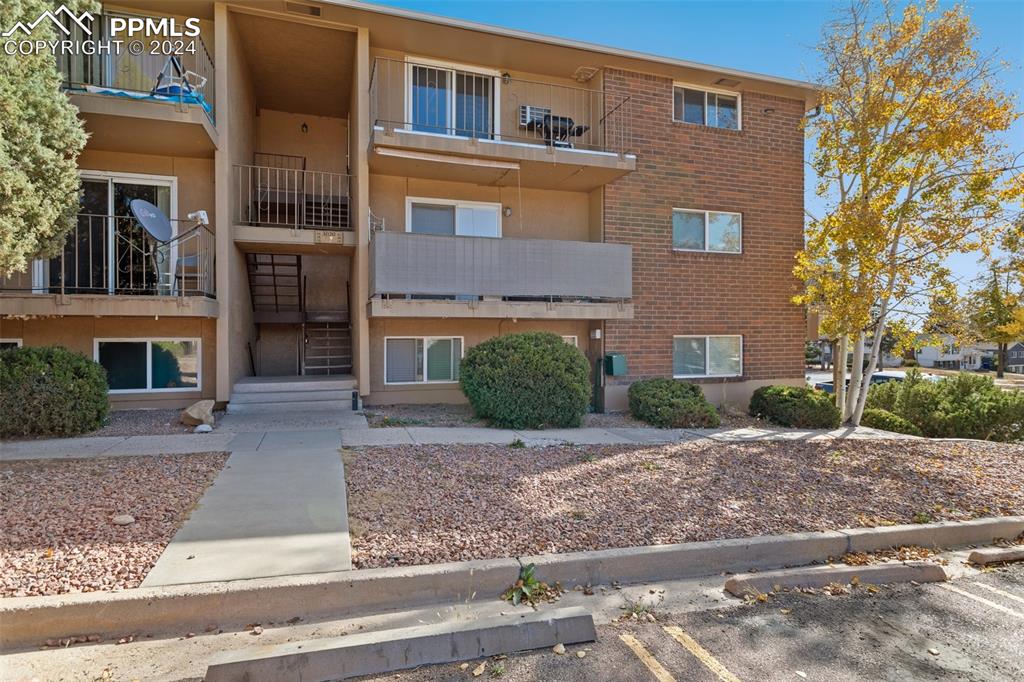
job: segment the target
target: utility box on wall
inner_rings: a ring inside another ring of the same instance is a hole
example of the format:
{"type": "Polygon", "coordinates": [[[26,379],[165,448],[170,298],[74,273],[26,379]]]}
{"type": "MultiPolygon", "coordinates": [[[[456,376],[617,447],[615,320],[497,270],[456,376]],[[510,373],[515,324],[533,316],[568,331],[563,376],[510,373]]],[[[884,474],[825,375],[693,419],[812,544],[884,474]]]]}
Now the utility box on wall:
{"type": "Polygon", "coordinates": [[[625,355],[621,353],[609,353],[605,355],[605,374],[608,376],[625,376],[627,373],[627,368],[625,355]]]}

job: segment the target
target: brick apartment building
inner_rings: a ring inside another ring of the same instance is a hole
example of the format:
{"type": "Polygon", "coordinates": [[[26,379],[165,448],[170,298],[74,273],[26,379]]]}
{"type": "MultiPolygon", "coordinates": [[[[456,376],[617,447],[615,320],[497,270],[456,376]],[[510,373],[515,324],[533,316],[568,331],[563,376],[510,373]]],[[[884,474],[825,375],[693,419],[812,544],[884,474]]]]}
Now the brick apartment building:
{"type": "Polygon", "coordinates": [[[549,330],[581,348],[596,369],[610,352],[626,361],[611,374],[595,369],[597,403],[607,410],[625,409],[627,386],[639,377],[672,376],[701,383],[712,402],[743,402],[757,385],[802,382],[804,318],[794,304],[793,256],[802,244],[803,146],[800,119],[817,101],[810,84],[355,2],[188,2],[132,0],[93,17],[93,26],[109,38],[115,17],[199,18],[200,34],[176,61],[160,55],[58,58],[68,94],[91,135],[81,160],[81,215],[61,257],[36,260],[28,272],[0,282],[0,344],[59,344],[80,350],[107,366],[114,406],[178,406],[209,397],[239,410],[266,411],[345,405],[353,388],[369,403],[461,401],[457,365],[466,349],[490,336],[528,330],[549,330]],[[134,220],[128,202],[140,198],[156,205],[173,224],[175,240],[163,243],[134,220]],[[202,209],[210,217],[207,226],[188,216],[202,209]]]}

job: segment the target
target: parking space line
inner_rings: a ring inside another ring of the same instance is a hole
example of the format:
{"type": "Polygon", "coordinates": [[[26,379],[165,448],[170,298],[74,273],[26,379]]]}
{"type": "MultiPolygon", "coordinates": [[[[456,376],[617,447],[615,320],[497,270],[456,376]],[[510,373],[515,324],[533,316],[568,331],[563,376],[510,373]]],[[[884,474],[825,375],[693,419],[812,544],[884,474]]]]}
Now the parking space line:
{"type": "Polygon", "coordinates": [[[1019,612],[996,603],[989,600],[953,586],[947,583],[940,583],[939,587],[966,597],[991,608],[1007,614],[1024,620],[1024,613],[1019,612]]]}
{"type": "Polygon", "coordinates": [[[724,682],[740,682],[739,678],[734,675],[710,653],[678,626],[666,626],[662,628],[724,682]]]}
{"type": "Polygon", "coordinates": [[[1004,597],[1024,604],[1024,598],[983,583],[971,583],[975,585],[991,591],[1004,597]]]}
{"type": "Polygon", "coordinates": [[[640,660],[651,672],[659,682],[676,682],[675,678],[664,668],[644,646],[642,643],[630,634],[620,634],[620,638],[635,654],[640,660]]]}

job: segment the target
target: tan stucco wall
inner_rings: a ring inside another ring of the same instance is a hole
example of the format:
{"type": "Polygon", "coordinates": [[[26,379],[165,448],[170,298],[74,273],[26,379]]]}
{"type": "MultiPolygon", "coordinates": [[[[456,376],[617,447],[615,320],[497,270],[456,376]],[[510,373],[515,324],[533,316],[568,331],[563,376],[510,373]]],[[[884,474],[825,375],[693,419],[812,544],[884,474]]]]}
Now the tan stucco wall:
{"type": "Polygon", "coordinates": [[[350,257],[346,255],[318,255],[314,256],[302,256],[302,272],[307,281],[306,292],[306,311],[342,311],[348,309],[348,292],[347,287],[350,275],[350,257]]]}
{"type": "Polygon", "coordinates": [[[116,408],[149,407],[184,407],[202,398],[213,399],[216,393],[216,321],[208,318],[164,318],[158,319],[131,317],[56,317],[23,320],[0,317],[0,338],[21,338],[24,346],[60,345],[94,358],[94,339],[99,338],[201,338],[201,390],[194,392],[119,394],[110,396],[111,405],[116,408]]]}
{"type": "Polygon", "coordinates": [[[417,319],[393,319],[371,318],[370,323],[370,395],[365,399],[368,404],[423,403],[460,403],[466,401],[457,384],[435,384],[388,386],[384,384],[384,337],[399,336],[461,336],[464,340],[464,352],[474,345],[494,336],[527,331],[547,331],[560,335],[576,335],[579,349],[587,353],[590,323],[586,321],[471,320],[417,319]]]}
{"type": "Polygon", "coordinates": [[[257,372],[259,376],[296,376],[300,371],[298,364],[299,355],[298,346],[301,336],[301,326],[296,324],[264,324],[259,327],[258,340],[255,347],[257,372]]]}
{"type": "Polygon", "coordinates": [[[502,218],[502,238],[535,238],[582,241],[589,241],[591,233],[591,200],[587,193],[508,187],[496,187],[416,178],[380,175],[370,175],[370,202],[374,214],[384,219],[386,230],[406,231],[406,197],[414,197],[499,203],[512,209],[512,216],[502,218]]]}
{"type": "Polygon", "coordinates": [[[302,156],[306,161],[305,170],[318,171],[347,174],[348,124],[346,119],[284,112],[261,108],[257,113],[256,152],[302,156]],[[308,131],[304,134],[301,128],[305,123],[308,131]]]}

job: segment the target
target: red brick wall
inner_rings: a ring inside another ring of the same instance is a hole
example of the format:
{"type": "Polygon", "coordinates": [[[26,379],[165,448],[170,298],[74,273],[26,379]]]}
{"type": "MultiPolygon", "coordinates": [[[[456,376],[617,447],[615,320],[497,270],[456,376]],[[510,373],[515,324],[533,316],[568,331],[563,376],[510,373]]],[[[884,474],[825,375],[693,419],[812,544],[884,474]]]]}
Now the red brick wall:
{"type": "Polygon", "coordinates": [[[672,376],[672,335],[742,334],[744,342],[743,379],[757,380],[802,377],[805,324],[802,310],[790,302],[799,287],[792,273],[795,252],[802,246],[803,206],[803,135],[798,127],[804,102],[742,91],[742,131],[737,131],[673,122],[673,83],[665,78],[608,69],[604,77],[604,88],[613,95],[631,97],[632,145],[638,156],[637,170],[606,187],[604,203],[605,241],[633,245],[635,320],[606,322],[606,350],[626,353],[629,377],[608,379],[612,383],[627,383],[644,376],[672,376]],[[672,251],[672,207],[742,212],[742,254],[710,254],[672,251]]]}

